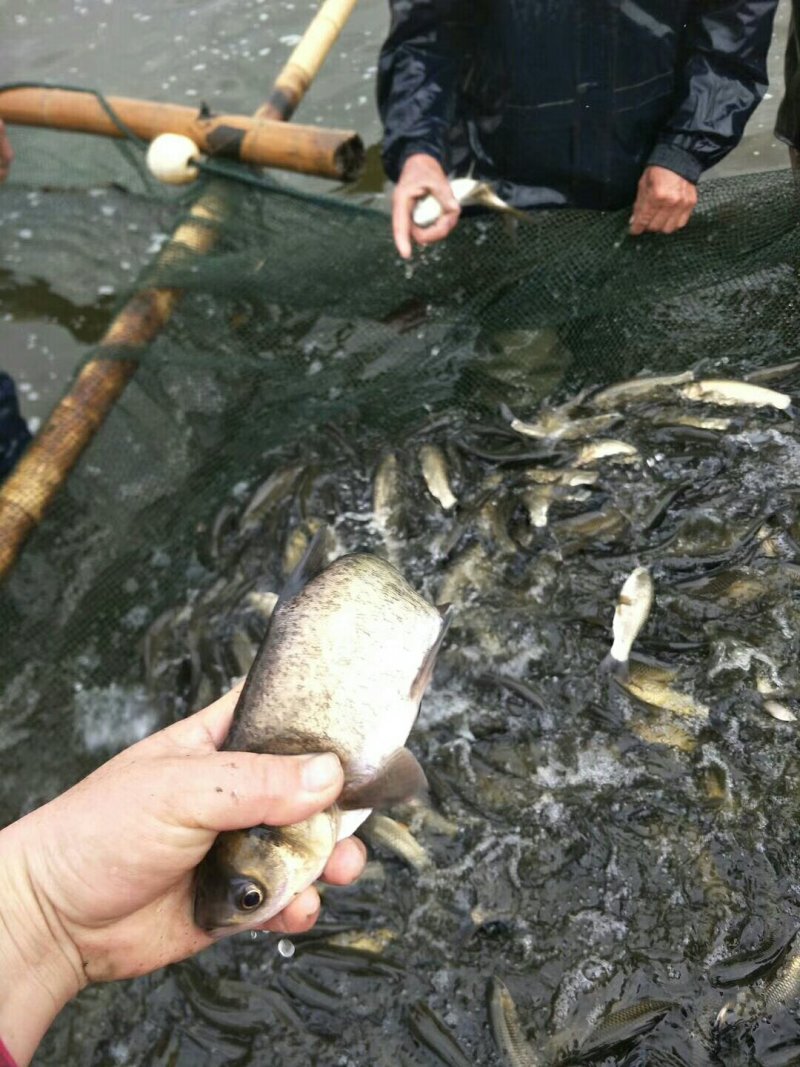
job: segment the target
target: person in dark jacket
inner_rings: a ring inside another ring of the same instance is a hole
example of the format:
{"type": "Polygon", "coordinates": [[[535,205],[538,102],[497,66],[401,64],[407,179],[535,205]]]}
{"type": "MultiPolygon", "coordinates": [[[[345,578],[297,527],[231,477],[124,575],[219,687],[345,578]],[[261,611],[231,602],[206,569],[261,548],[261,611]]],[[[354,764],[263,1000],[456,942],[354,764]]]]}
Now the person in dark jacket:
{"type": "Polygon", "coordinates": [[[411,237],[423,244],[444,238],[458,221],[459,209],[449,189],[445,173],[489,180],[502,198],[523,209],[562,206],[613,209],[632,204],[631,233],[672,232],[686,224],[697,201],[696,184],[702,172],[723,158],[737,144],[768,83],[766,63],[776,0],[472,0],[389,0],[393,22],[379,60],[378,101],[384,128],[383,161],[394,182],[393,227],[397,248],[405,258],[411,254],[411,237]],[[416,199],[431,192],[443,205],[444,215],[426,231],[412,225],[411,215],[416,199]]]}
{"type": "Polygon", "coordinates": [[[18,400],[13,379],[5,372],[0,370],[0,481],[13,469],[32,438],[26,422],[20,414],[18,400]]]}
{"type": "Polygon", "coordinates": [[[788,145],[792,164],[796,170],[800,170],[800,0],[793,0],[785,57],[784,75],[785,79],[785,92],[778,111],[775,129],[776,136],[788,145]]]}

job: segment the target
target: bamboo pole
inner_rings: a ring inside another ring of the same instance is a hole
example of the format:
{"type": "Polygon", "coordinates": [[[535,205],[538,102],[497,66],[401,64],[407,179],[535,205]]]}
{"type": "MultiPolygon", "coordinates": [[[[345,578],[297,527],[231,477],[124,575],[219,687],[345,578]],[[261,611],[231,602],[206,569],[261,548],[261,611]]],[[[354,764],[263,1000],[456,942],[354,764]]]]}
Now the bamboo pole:
{"type": "Polygon", "coordinates": [[[291,117],[320,70],[323,63],[355,6],[357,0],[325,0],[279,75],[267,100],[256,113],[256,118],[286,121],[291,117]]]}
{"type": "MultiPolygon", "coordinates": [[[[165,132],[179,133],[191,138],[204,154],[235,159],[243,163],[277,168],[347,181],[355,180],[363,167],[364,147],[356,132],[290,124],[273,119],[230,115],[215,115],[186,106],[112,96],[105,99],[115,114],[137,136],[148,141],[165,132]]],[[[95,94],[65,89],[31,87],[0,90],[0,118],[8,123],[51,128],[122,138],[126,133],[115,124],[95,94]]]]}
{"type": "MultiPolygon", "coordinates": [[[[150,288],[135,294],[121,310],[98,345],[99,353],[81,369],[69,393],[61,400],[0,489],[0,579],[9,572],[29,534],[39,525],[51,502],[138,367],[138,355],[164,328],[181,296],[180,290],[150,288]]],[[[285,121],[291,116],[315,77],[358,0],[325,0],[273,85],[270,96],[254,117],[285,121]]],[[[210,250],[226,214],[226,195],[221,183],[214,183],[193,206],[187,220],[178,227],[159,257],[203,254],[210,250]]]]}

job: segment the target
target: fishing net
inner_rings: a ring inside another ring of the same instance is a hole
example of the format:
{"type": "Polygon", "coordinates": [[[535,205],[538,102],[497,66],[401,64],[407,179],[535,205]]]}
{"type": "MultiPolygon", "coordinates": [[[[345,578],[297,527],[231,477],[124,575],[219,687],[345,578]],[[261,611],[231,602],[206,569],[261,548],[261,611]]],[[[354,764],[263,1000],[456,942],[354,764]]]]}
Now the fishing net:
{"type": "MultiPolygon", "coordinates": [[[[702,582],[717,565],[745,568],[759,612],[767,601],[781,617],[769,651],[784,688],[797,684],[796,433],[775,412],[732,423],[730,436],[692,427],[653,431],[665,404],[652,398],[612,432],[637,446],[639,466],[615,466],[605,488],[604,529],[579,527],[587,495],[556,501],[560,533],[539,529],[518,482],[525,463],[570,464],[575,456],[514,435],[501,404],[525,419],[620,378],[693,369],[695,376],[735,378],[797,358],[799,244],[798,181],[788,170],[706,182],[691,226],[676,236],[630,238],[627,213],[545,212],[513,225],[495,215],[466,216],[450,239],[403,264],[393,249],[386,212],[365,197],[213,183],[178,194],[156,188],[126,151],[92,146],[93,181],[65,155],[53,160],[33,133],[15,138],[18,160],[0,199],[5,308],[34,284],[51,293],[50,312],[96,340],[116,309],[142,287],[179,288],[183,299],[0,590],[1,816],[9,821],[62,790],[122,746],[208,702],[245,672],[266,622],[263,604],[322,522],[334,529],[341,549],[387,552],[432,600],[446,584],[463,615],[415,736],[438,803],[460,830],[429,830],[434,863],[449,885],[388,858],[382,882],[329,893],[319,939],[302,942],[291,966],[260,942],[225,942],[202,958],[132,984],[87,991],[54,1028],[39,1053],[39,1063],[260,1063],[275,1063],[365,1064],[497,1062],[483,1001],[488,976],[507,974],[531,1034],[571,1033],[609,1001],[669,995],[669,1006],[652,1017],[679,1064],[698,1054],[684,1005],[708,987],[708,959],[744,942],[789,937],[798,881],[788,824],[770,857],[754,848],[766,829],[752,817],[745,845],[704,791],[714,774],[755,804],[764,774],[785,797],[799,773],[775,726],[741,724],[735,737],[712,719],[720,699],[698,678],[690,726],[630,728],[629,718],[596,682],[618,585],[633,564],[648,560],[666,582],[702,582]],[[201,256],[167,240],[201,194],[222,205],[211,251],[201,256]],[[425,492],[418,448],[428,441],[442,447],[460,500],[455,519],[425,492]],[[406,504],[389,537],[375,517],[375,470],[392,453],[406,504]],[[323,940],[364,928],[383,931],[387,954],[323,940]],[[624,828],[634,826],[658,860],[644,867],[624,828]],[[759,563],[752,555],[769,536],[777,547],[759,563]],[[641,770],[616,765],[634,745],[641,770]],[[597,827],[597,793],[608,809],[608,827],[597,827]],[[745,757],[740,735],[763,746],[745,757]]],[[[735,595],[692,586],[647,651],[690,657],[698,625],[719,627],[705,672],[728,677],[762,616],[744,614],[735,627],[718,603],[738,613],[735,595]]],[[[757,1027],[747,1039],[766,1063],[789,1063],[757,1027]]],[[[597,1044],[598,1059],[641,1038],[644,1028],[597,1044]]],[[[797,1052],[798,1028],[787,1021],[780,1046],[797,1052]]],[[[713,988],[702,1003],[708,1018],[723,1004],[713,988]]]]}

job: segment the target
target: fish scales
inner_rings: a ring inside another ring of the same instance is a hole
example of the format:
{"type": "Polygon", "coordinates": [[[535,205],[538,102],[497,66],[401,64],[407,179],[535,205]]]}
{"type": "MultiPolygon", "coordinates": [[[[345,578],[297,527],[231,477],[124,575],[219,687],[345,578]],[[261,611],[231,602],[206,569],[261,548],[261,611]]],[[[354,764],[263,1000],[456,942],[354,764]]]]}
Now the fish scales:
{"type": "Polygon", "coordinates": [[[492,981],[490,999],[490,1019],[495,1042],[507,1067],[541,1067],[541,1060],[524,1035],[513,998],[505,984],[495,976],[492,981]]]}
{"type": "Polygon", "coordinates": [[[312,751],[335,751],[344,764],[346,776],[376,769],[391,752],[404,744],[410,725],[407,716],[382,715],[376,731],[375,693],[378,686],[384,707],[403,707],[409,698],[408,657],[418,665],[438,637],[442,615],[413,591],[399,572],[378,557],[355,555],[341,557],[316,579],[313,594],[304,591],[276,613],[266,642],[248,677],[226,745],[226,749],[294,754],[312,751]],[[324,620],[309,629],[308,612],[322,595],[326,601],[324,620]]]}
{"type": "Polygon", "coordinates": [[[220,834],[198,869],[195,894],[195,919],[199,926],[217,935],[260,925],[285,906],[319,876],[336,842],[354,831],[376,803],[405,799],[424,784],[424,774],[405,745],[449,620],[449,609],[437,609],[421,597],[389,562],[368,554],[347,555],[322,568],[326,529],[317,535],[274,610],[267,633],[239,698],[224,749],[290,755],[334,751],[342,763],[346,783],[338,805],[290,827],[257,827],[220,834]]]}

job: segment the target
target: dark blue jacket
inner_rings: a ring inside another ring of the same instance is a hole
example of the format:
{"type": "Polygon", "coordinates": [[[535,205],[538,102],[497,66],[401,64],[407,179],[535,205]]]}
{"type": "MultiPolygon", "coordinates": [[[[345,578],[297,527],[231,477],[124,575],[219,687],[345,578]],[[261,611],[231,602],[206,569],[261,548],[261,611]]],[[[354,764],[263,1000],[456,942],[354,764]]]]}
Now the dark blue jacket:
{"type": "Polygon", "coordinates": [[[407,155],[425,151],[439,160],[447,172],[495,180],[500,195],[521,207],[559,205],[612,208],[632,203],[642,171],[650,163],[667,167],[693,182],[734,147],[767,85],[766,61],[777,0],[390,0],[393,23],[379,60],[378,100],[385,131],[383,154],[386,171],[395,181],[407,155]]]}
{"type": "Polygon", "coordinates": [[[785,89],[776,120],[775,132],[780,139],[800,151],[800,0],[792,0],[792,12],[785,56],[784,77],[785,89]]]}
{"type": "Polygon", "coordinates": [[[32,437],[26,423],[20,415],[14,382],[6,372],[0,371],[0,479],[4,478],[13,468],[32,437]]]}

